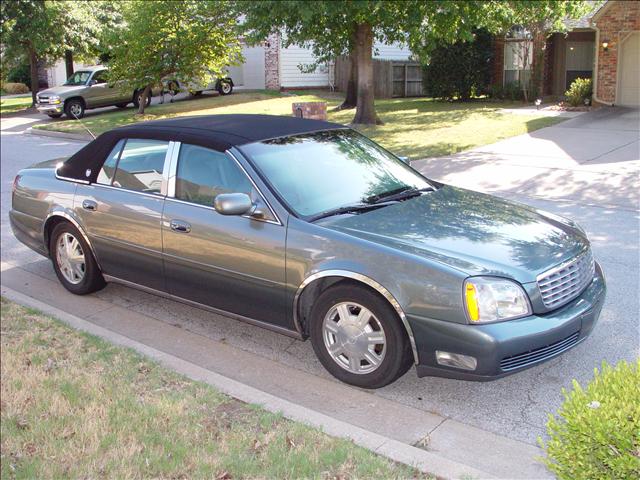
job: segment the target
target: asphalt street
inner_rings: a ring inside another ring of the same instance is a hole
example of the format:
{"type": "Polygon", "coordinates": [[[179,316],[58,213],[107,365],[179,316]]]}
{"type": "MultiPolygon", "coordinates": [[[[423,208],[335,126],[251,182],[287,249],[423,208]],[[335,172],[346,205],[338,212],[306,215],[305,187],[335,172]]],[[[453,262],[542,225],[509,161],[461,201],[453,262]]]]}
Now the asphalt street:
{"type": "MultiPolygon", "coordinates": [[[[478,188],[572,218],[584,226],[591,239],[595,257],[603,266],[608,284],[608,296],[598,325],[589,339],[565,354],[542,365],[493,382],[480,383],[434,378],[417,378],[413,369],[394,384],[374,392],[380,397],[468,424],[514,439],[534,444],[539,435],[543,435],[547,414],[555,412],[562,400],[561,388],[570,388],[573,378],[584,384],[593,376],[593,369],[604,361],[615,363],[622,359],[633,360],[639,355],[639,244],[637,185],[640,169],[637,124],[626,130],[626,121],[614,125],[608,138],[616,139],[610,150],[597,157],[605,159],[594,169],[592,160],[571,162],[552,152],[546,159],[555,158],[550,167],[543,162],[538,172],[530,172],[520,157],[517,161],[499,149],[481,149],[461,156],[417,162],[416,166],[435,178],[468,187],[474,182],[478,188]],[[482,178],[482,169],[493,168],[505,172],[505,182],[489,172],[482,178]],[[514,181],[520,176],[528,178],[526,188],[514,181]],[[472,180],[468,176],[471,169],[476,169],[472,180]],[[623,156],[615,160],[616,150],[623,156]]],[[[331,378],[316,360],[309,342],[301,342],[223,317],[117,285],[110,285],[96,296],[103,300],[181,328],[253,353],[310,375],[331,378]]],[[[8,220],[11,198],[11,184],[19,169],[40,161],[72,154],[85,143],[25,134],[24,127],[30,123],[3,119],[1,142],[1,258],[3,264],[21,268],[45,278],[54,278],[53,270],[48,260],[27,249],[13,237],[8,220]]],[[[507,148],[538,148],[525,143],[534,141],[552,142],[559,126],[547,129],[548,139],[542,133],[524,138],[525,146],[515,144],[507,148]]],[[[576,134],[590,127],[576,122],[574,127],[566,128],[565,136],[576,134]]],[[[575,158],[568,147],[563,152],[575,158]]],[[[527,150],[528,155],[535,155],[536,150],[527,150]]]]}

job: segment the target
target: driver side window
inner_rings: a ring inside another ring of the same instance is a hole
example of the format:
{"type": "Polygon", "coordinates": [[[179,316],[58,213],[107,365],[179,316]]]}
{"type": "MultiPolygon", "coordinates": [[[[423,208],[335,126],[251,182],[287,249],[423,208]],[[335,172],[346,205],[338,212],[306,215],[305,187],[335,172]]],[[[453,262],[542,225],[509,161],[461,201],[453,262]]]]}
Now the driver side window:
{"type": "Polygon", "coordinates": [[[107,83],[106,76],[106,69],[102,71],[96,72],[93,77],[92,80],[94,84],[102,84],[107,83]]]}
{"type": "Polygon", "coordinates": [[[252,190],[252,184],[246,175],[234,161],[224,153],[194,145],[182,144],[178,160],[175,197],[181,200],[211,207],[216,196],[222,193],[245,193],[251,196],[252,190]]]}

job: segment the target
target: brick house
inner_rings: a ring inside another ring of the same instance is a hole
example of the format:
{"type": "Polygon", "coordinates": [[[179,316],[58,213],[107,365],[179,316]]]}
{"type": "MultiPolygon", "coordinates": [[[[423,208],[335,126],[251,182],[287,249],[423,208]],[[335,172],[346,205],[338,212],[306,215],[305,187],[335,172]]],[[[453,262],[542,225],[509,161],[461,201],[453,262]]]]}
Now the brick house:
{"type": "Polygon", "coordinates": [[[515,27],[505,37],[494,39],[494,56],[491,83],[503,86],[511,82],[528,82],[532,72],[537,68],[536,62],[542,61],[538,86],[542,91],[542,96],[561,97],[576,78],[592,78],[594,87],[593,101],[601,104],[614,105],[640,106],[640,2],[610,0],[603,3],[588,15],[578,20],[567,22],[568,33],[555,33],[540,39],[531,38],[521,29],[515,27]]]}

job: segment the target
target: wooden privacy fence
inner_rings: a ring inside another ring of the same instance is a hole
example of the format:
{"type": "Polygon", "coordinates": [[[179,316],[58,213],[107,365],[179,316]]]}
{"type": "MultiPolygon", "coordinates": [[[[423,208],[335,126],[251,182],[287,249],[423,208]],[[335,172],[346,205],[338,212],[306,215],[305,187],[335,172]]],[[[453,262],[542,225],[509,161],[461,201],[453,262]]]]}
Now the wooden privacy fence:
{"type": "MultiPolygon", "coordinates": [[[[373,59],[374,74],[373,77],[375,98],[407,97],[420,96],[424,95],[423,88],[423,79],[422,68],[420,64],[412,61],[404,61],[373,59]]],[[[337,91],[346,91],[350,69],[350,65],[348,57],[341,56],[336,59],[334,72],[335,78],[334,84],[337,91]]]]}

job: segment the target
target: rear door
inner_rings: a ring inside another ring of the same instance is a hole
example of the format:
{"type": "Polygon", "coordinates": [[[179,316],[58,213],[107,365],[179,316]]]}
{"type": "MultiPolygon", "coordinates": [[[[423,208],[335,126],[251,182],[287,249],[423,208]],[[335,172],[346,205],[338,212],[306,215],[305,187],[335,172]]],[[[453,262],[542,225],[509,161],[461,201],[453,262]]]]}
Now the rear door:
{"type": "Polygon", "coordinates": [[[129,138],[120,140],[110,153],[100,171],[96,182],[89,185],[78,185],[73,207],[85,227],[90,238],[103,273],[124,280],[159,290],[165,290],[163,274],[161,223],[166,191],[169,153],[173,144],[168,141],[129,138]]]}
{"type": "Polygon", "coordinates": [[[242,167],[228,154],[193,145],[182,144],[173,163],[169,190],[164,210],[162,231],[167,287],[171,294],[245,317],[289,329],[285,313],[285,242],[286,230],[242,167]],[[219,193],[248,193],[265,213],[265,217],[259,220],[248,216],[227,216],[219,214],[213,207],[213,200],[219,193]]]}

